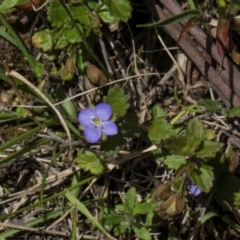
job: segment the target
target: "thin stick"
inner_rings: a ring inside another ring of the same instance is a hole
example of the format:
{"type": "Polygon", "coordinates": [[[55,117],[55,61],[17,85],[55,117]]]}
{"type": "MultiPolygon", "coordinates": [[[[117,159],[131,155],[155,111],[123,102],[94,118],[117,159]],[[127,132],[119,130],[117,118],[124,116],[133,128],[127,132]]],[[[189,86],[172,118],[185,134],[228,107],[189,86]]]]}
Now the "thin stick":
{"type": "MultiPolygon", "coordinates": [[[[102,86],[96,87],[81,93],[75,95],[71,97],[65,99],[65,100],[58,102],[52,105],[56,106],[60,105],[67,101],[71,100],[84,95],[97,90],[105,87],[111,85],[128,80],[129,79],[137,78],[143,76],[157,76],[161,74],[159,73],[143,73],[145,74],[140,74],[127,77],[110,82],[102,86]]],[[[12,105],[12,107],[18,107],[35,108],[46,108],[46,106],[37,106],[19,105],[12,105]]]]}
{"type": "Polygon", "coordinates": [[[9,76],[13,77],[18,79],[27,85],[32,89],[51,107],[58,117],[67,135],[69,142],[69,146],[71,151],[71,135],[69,130],[62,116],[55,106],[51,103],[49,99],[36,87],[24,77],[20,74],[15,71],[11,70],[10,72],[6,72],[6,75],[9,76]]]}

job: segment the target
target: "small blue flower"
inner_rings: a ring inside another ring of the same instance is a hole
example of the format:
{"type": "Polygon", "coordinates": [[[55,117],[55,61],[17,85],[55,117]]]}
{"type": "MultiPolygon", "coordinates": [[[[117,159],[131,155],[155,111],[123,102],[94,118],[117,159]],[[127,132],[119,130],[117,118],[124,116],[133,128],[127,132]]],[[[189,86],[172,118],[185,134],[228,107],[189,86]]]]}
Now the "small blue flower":
{"type": "Polygon", "coordinates": [[[198,196],[201,192],[201,190],[195,185],[191,183],[189,183],[189,185],[190,193],[195,196],[198,196]]]}
{"type": "Polygon", "coordinates": [[[80,112],[78,116],[78,120],[80,124],[84,127],[84,134],[88,143],[95,143],[101,139],[103,133],[109,136],[115,135],[119,132],[118,131],[116,124],[108,120],[111,118],[112,114],[112,109],[110,105],[106,103],[99,103],[94,109],[88,108],[85,109],[80,112]]]}

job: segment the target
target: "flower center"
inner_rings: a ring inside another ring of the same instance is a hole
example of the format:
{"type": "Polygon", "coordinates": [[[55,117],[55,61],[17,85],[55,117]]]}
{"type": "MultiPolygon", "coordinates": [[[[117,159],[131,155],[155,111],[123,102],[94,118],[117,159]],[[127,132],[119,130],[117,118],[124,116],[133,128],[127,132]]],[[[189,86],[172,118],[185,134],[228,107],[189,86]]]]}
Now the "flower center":
{"type": "Polygon", "coordinates": [[[101,126],[102,122],[103,121],[99,118],[95,117],[92,121],[93,125],[97,127],[101,126]]]}

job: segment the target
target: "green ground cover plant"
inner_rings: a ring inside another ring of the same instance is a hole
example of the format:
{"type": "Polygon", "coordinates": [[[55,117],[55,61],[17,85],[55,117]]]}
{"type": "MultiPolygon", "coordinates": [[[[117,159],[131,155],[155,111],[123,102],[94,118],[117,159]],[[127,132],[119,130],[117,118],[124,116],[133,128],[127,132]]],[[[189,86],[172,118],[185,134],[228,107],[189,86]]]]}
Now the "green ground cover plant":
{"type": "MultiPolygon", "coordinates": [[[[44,239],[185,239],[238,239],[240,230],[239,221],[240,193],[239,166],[239,105],[225,106],[223,101],[212,89],[206,76],[202,75],[186,56],[189,67],[184,68],[178,58],[185,53],[177,46],[198,24],[217,48],[221,62],[216,64],[216,69],[222,73],[224,58],[232,57],[232,65],[237,58],[230,54],[228,42],[235,37],[231,30],[232,22],[238,14],[240,1],[181,1],[183,12],[159,21],[153,21],[152,14],[146,7],[145,1],[111,0],[67,0],[48,0],[39,2],[24,0],[3,0],[0,5],[0,35],[6,51],[0,60],[0,138],[1,142],[0,149],[0,239],[36,239],[40,236],[44,239]],[[164,31],[163,26],[177,24],[184,22],[177,41],[171,40],[164,31]],[[206,5],[211,7],[210,18],[217,21],[215,40],[211,33],[212,26],[206,16],[206,5]],[[30,10],[20,10],[19,6],[31,2],[30,10]]],[[[234,49],[239,45],[234,42],[234,49]]]]}

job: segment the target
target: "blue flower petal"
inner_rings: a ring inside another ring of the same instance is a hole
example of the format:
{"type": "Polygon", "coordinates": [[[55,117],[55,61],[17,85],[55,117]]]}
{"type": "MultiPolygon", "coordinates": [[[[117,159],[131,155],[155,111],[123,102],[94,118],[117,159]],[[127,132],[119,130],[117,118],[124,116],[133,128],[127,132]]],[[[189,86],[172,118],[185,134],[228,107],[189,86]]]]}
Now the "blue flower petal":
{"type": "Polygon", "coordinates": [[[106,121],[110,119],[112,114],[112,109],[110,105],[106,103],[101,103],[97,105],[94,110],[95,110],[95,112],[98,118],[99,118],[103,121],[106,121]]]}
{"type": "Polygon", "coordinates": [[[92,125],[92,121],[91,123],[92,118],[96,117],[94,116],[96,115],[94,110],[89,108],[85,108],[87,109],[84,109],[80,112],[78,116],[78,120],[81,126],[82,125],[84,127],[86,127],[90,125],[92,125]]]}
{"type": "Polygon", "coordinates": [[[190,191],[192,195],[197,196],[201,193],[201,190],[195,185],[191,184],[189,185],[190,187],[190,191]]]}
{"type": "Polygon", "coordinates": [[[118,129],[115,123],[114,123],[110,121],[105,121],[107,122],[103,122],[102,125],[102,130],[104,134],[105,132],[105,134],[110,136],[115,135],[118,133],[118,129]]]}
{"type": "Polygon", "coordinates": [[[102,135],[102,132],[100,128],[98,128],[90,126],[91,127],[86,127],[84,130],[84,134],[86,138],[87,142],[91,143],[95,143],[99,141],[102,135]]]}

